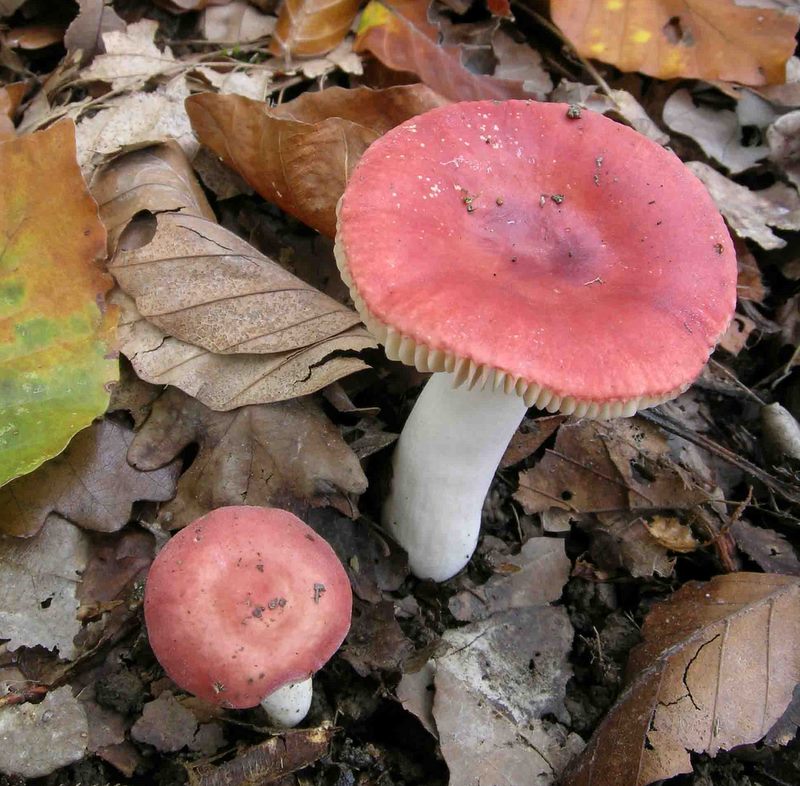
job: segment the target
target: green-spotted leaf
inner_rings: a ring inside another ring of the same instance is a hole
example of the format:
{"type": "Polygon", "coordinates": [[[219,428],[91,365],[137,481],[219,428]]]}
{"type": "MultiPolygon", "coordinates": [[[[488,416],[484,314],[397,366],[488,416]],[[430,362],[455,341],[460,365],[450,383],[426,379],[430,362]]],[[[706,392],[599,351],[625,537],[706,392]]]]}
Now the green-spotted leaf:
{"type": "Polygon", "coordinates": [[[31,471],[63,450],[73,435],[105,410],[109,399],[108,384],[117,378],[117,364],[110,349],[116,316],[103,308],[103,298],[112,281],[96,262],[105,253],[105,230],[98,217],[97,207],[85,185],[76,160],[74,123],[65,119],[46,130],[0,144],[0,354],[0,485],[31,471]]]}

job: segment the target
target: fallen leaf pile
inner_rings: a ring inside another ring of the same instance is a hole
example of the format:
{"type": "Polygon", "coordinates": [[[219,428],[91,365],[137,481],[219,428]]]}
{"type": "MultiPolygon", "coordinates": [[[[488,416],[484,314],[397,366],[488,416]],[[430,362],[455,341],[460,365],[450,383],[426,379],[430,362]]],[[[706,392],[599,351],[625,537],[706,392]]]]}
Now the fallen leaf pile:
{"type": "Polygon", "coordinates": [[[550,4],[483,0],[138,0],[0,0],[0,783],[338,786],[521,786],[645,786],[651,783],[787,784],[800,781],[797,735],[800,728],[800,423],[800,59],[795,55],[800,11],[797,0],[551,0],[550,4]],[[627,419],[595,421],[529,411],[505,453],[482,510],[482,538],[468,568],[441,585],[411,577],[406,553],[380,528],[393,448],[426,375],[387,360],[356,314],[333,257],[338,202],[364,150],[399,123],[452,101],[560,101],[571,113],[598,112],[673,152],[706,187],[732,234],[738,265],[737,312],[701,377],[680,398],[627,419]],[[152,560],[176,530],[226,504],[291,509],[330,543],[350,579],[354,598],[352,628],[340,651],[316,674],[313,707],[299,729],[270,729],[261,708],[242,712],[204,703],[173,684],[150,652],[142,611],[143,591],[152,560]]]}

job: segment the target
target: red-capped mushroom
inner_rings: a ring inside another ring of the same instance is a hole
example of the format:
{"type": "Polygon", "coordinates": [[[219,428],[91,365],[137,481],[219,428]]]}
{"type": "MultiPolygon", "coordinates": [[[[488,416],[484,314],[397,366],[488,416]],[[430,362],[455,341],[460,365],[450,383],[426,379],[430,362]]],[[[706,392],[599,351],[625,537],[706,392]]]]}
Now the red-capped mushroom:
{"type": "Polygon", "coordinates": [[[209,702],[233,708],[247,708],[262,704],[275,725],[291,726],[303,719],[311,702],[311,675],[324,665],[340,646],[350,626],[352,601],[350,585],[343,567],[327,542],[291,513],[282,510],[243,506],[217,508],[177,533],[158,554],[150,570],[145,588],[144,609],[149,639],[154,654],[170,678],[182,688],[209,702]]]}
{"type": "Polygon", "coordinates": [[[696,378],[731,318],[735,304],[736,260],[729,234],[703,185],[674,155],[629,128],[586,110],[578,112],[563,104],[511,101],[450,104],[405,122],[374,142],[356,167],[340,204],[336,248],[338,264],[362,318],[393,358],[434,374],[405,425],[394,456],[393,490],[384,507],[384,523],[407,550],[415,574],[443,581],[467,564],[478,538],[481,506],[499,460],[527,405],[591,418],[627,415],[677,396],[696,378]]]}

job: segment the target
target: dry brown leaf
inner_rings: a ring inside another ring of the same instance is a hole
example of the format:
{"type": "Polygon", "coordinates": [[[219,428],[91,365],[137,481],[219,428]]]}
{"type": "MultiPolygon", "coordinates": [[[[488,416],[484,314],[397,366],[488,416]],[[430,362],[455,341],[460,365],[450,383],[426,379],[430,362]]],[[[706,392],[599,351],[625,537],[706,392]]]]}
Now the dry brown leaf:
{"type": "Polygon", "coordinates": [[[186,214],[167,213],[158,215],[156,233],[146,245],[129,250],[121,243],[108,267],[123,290],[135,300],[138,312],[147,320],[169,335],[214,353],[227,354],[280,353],[320,344],[361,323],[358,314],[323,294],[258,252],[255,248],[212,220],[186,214]]]}
{"type": "Polygon", "coordinates": [[[527,91],[525,83],[473,73],[462,65],[460,47],[439,45],[440,30],[427,19],[429,0],[371,0],[362,13],[354,47],[355,52],[369,51],[391,70],[415,73],[422,82],[441,95],[453,101],[487,99],[503,100],[514,98],[543,98],[541,94],[527,91]]]}
{"type": "Polygon", "coordinates": [[[580,513],[669,509],[688,509],[707,499],[709,494],[690,480],[690,476],[671,460],[667,439],[657,427],[640,417],[603,421],[581,420],[561,426],[554,446],[533,469],[521,473],[515,498],[522,503],[527,513],[541,512],[553,507],[580,513]]]}
{"type": "Polygon", "coordinates": [[[336,47],[344,38],[350,28],[360,5],[360,0],[283,0],[270,49],[276,55],[284,54],[288,59],[294,56],[303,57],[323,55],[336,47]]]}
{"type": "Polygon", "coordinates": [[[162,752],[175,752],[191,743],[198,725],[194,714],[178,702],[170,691],[164,691],[156,699],[145,704],[142,715],[131,728],[131,737],[138,742],[147,744],[162,752]]]}
{"type": "Polygon", "coordinates": [[[335,234],[335,206],[355,165],[363,152],[376,138],[404,120],[445,103],[441,98],[423,86],[417,85],[380,90],[331,88],[317,93],[305,93],[300,98],[276,108],[238,96],[220,96],[208,93],[193,96],[185,102],[194,129],[203,144],[209,147],[265,198],[329,237],[335,234]]]}
{"type": "Polygon", "coordinates": [[[8,640],[5,646],[12,651],[22,647],[41,647],[57,650],[63,659],[73,658],[76,652],[73,640],[81,626],[76,615],[79,605],[76,595],[76,589],[88,558],[90,540],[82,530],[56,515],[51,515],[36,537],[24,540],[0,535],[0,639],[8,640]]]}
{"type": "Polygon", "coordinates": [[[94,172],[90,186],[92,194],[99,206],[101,219],[107,230],[109,251],[114,252],[119,237],[136,214],[144,210],[156,214],[163,212],[177,212],[214,220],[215,216],[192,170],[190,163],[177,143],[172,141],[129,153],[116,158],[94,172]]]}
{"type": "Polygon", "coordinates": [[[168,388],[153,406],[152,413],[134,439],[127,458],[137,468],[149,471],[167,465],[190,444],[198,444],[199,452],[193,463],[180,479],[176,498],[161,508],[160,519],[171,529],[177,529],[213,509],[226,505],[258,505],[284,507],[303,516],[311,506],[333,505],[350,515],[356,512],[346,496],[364,493],[367,482],[358,460],[337,431],[311,399],[299,399],[275,404],[243,407],[233,412],[216,413],[173,388],[168,388]]]}
{"type": "Polygon", "coordinates": [[[493,75],[495,78],[522,83],[525,90],[535,96],[540,97],[548,95],[553,90],[553,83],[550,74],[544,67],[542,56],[527,43],[520,43],[513,39],[508,33],[501,29],[497,29],[492,39],[492,51],[497,60],[493,75]]]}
{"type": "Polygon", "coordinates": [[[742,130],[735,112],[695,105],[691,93],[686,89],[681,89],[674,92],[664,104],[662,116],[665,124],[673,130],[690,137],[700,146],[705,154],[721,164],[731,173],[736,174],[751,168],[768,154],[769,150],[765,145],[746,147],[741,142],[742,130]]]}
{"type": "Polygon", "coordinates": [[[783,169],[789,179],[796,187],[800,188],[800,110],[790,112],[776,119],[774,123],[767,129],[767,138],[770,154],[770,159],[783,169]]]}
{"type": "Polygon", "coordinates": [[[262,13],[245,0],[234,0],[226,5],[213,6],[205,9],[200,23],[203,35],[208,41],[224,43],[249,43],[273,34],[276,22],[275,17],[262,13]]]}
{"type": "Polygon", "coordinates": [[[698,549],[701,545],[694,537],[690,528],[676,517],[654,516],[649,520],[645,520],[644,525],[652,537],[660,544],[671,551],[679,553],[690,553],[698,549]]]}
{"type": "Polygon", "coordinates": [[[141,472],[127,464],[126,455],[133,438],[133,432],[112,421],[103,420],[77,434],[63,453],[48,461],[32,473],[18,478],[0,489],[0,532],[19,537],[30,537],[38,532],[50,513],[57,513],[82,528],[103,532],[116,532],[127,524],[133,503],[138,500],[166,501],[174,497],[177,478],[181,469],[180,461],[151,472],[141,472]]]}
{"type": "MultiPolygon", "coordinates": [[[[245,68],[233,70],[229,69],[219,70],[206,66],[196,66],[192,73],[201,76],[205,82],[202,87],[204,91],[210,84],[219,93],[225,95],[241,95],[256,101],[265,101],[269,93],[277,89],[272,83],[273,73],[270,69],[262,68],[255,70],[245,68]]],[[[221,169],[226,168],[220,164],[221,169]]]]}
{"type": "Polygon", "coordinates": [[[5,32],[3,38],[6,45],[16,49],[29,50],[39,50],[62,42],[64,35],[64,28],[58,25],[32,24],[13,28],[5,32]]]}
{"type": "Polygon", "coordinates": [[[768,291],[764,283],[758,263],[755,257],[750,251],[745,241],[735,235],[733,239],[737,258],[738,271],[737,280],[737,295],[739,300],[749,300],[758,303],[763,303],[768,291]]]}
{"type": "Polygon", "coordinates": [[[161,51],[153,41],[158,30],[158,22],[148,19],[143,19],[128,26],[125,30],[113,30],[101,35],[106,50],[105,54],[98,55],[90,66],[81,72],[81,79],[86,82],[101,81],[109,83],[114,91],[140,89],[152,78],[166,74],[174,74],[180,67],[168,46],[161,51]]]}
{"type": "Polygon", "coordinates": [[[73,54],[80,51],[82,64],[89,62],[95,55],[104,53],[106,50],[102,35],[112,32],[123,32],[126,28],[126,24],[116,13],[111,5],[110,0],[78,0],[79,8],[79,13],[67,29],[64,38],[64,44],[69,54],[73,54]]]}
{"type": "Polygon", "coordinates": [[[531,455],[543,445],[564,421],[567,417],[560,415],[546,415],[542,417],[525,418],[511,440],[499,464],[499,469],[505,469],[518,463],[531,455]]]}
{"type": "Polygon", "coordinates": [[[359,602],[354,603],[352,626],[340,654],[360,676],[365,677],[377,671],[399,671],[403,662],[414,650],[414,646],[410,639],[404,634],[395,617],[394,602],[390,600],[383,600],[374,604],[359,602]]]}
{"type": "Polygon", "coordinates": [[[781,534],[773,530],[755,526],[744,520],[740,519],[732,524],[730,529],[738,548],[753,560],[760,568],[766,572],[797,576],[800,576],[800,560],[790,542],[781,534]]]}
{"type": "Polygon", "coordinates": [[[644,641],[632,653],[628,666],[627,687],[563,782],[567,786],[604,786],[617,783],[641,786],[691,770],[690,751],[715,754],[720,750],[758,741],[780,717],[791,700],[794,687],[800,679],[800,582],[796,578],[769,574],[737,573],[717,577],[707,584],[689,582],[666,601],[653,607],[643,627],[644,641]]]}
{"type": "Polygon", "coordinates": [[[748,85],[780,84],[785,81],[785,64],[794,51],[798,20],[794,17],[775,10],[737,6],[733,0],[660,0],[653,2],[629,0],[551,0],[551,11],[553,19],[581,55],[611,63],[624,72],[637,71],[662,79],[681,77],[736,82],[748,85]]]}
{"type": "Polygon", "coordinates": [[[753,191],[728,179],[707,165],[700,162],[690,161],[685,164],[706,186],[716,205],[733,231],[742,238],[749,238],[766,250],[786,247],[786,241],[774,234],[769,227],[793,231],[800,231],[800,197],[796,190],[782,183],[777,183],[767,189],[753,191]]]}
{"type": "Polygon", "coordinates": [[[143,379],[157,385],[174,385],[214,410],[226,411],[242,406],[279,401],[313,393],[343,377],[369,367],[358,358],[331,353],[357,351],[376,346],[375,340],[364,328],[356,327],[319,344],[293,351],[266,355],[218,355],[169,336],[139,315],[133,300],[118,289],[110,296],[110,301],[119,306],[121,313],[118,335],[121,352],[128,357],[137,374],[143,379]]]}

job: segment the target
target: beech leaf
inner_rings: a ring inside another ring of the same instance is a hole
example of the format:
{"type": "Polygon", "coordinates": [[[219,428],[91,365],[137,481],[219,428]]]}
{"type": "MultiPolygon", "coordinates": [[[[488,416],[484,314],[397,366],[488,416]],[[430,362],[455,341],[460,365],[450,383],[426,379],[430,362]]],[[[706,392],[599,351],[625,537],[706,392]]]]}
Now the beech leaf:
{"type": "Polygon", "coordinates": [[[515,98],[542,98],[542,94],[534,92],[538,85],[531,85],[532,90],[528,90],[525,82],[503,79],[473,73],[465,68],[461,61],[461,49],[456,46],[439,45],[439,29],[429,21],[427,15],[429,0],[371,0],[362,13],[354,46],[355,52],[369,51],[387,67],[397,71],[414,73],[426,85],[444,97],[454,101],[489,99],[500,100],[515,98]]]}
{"type": "Polygon", "coordinates": [[[335,208],[352,170],[364,151],[376,138],[404,120],[445,103],[443,99],[424,86],[414,85],[375,91],[365,88],[346,89],[334,87],[317,93],[308,93],[278,108],[240,96],[205,93],[192,96],[185,103],[194,130],[201,142],[219,156],[265,198],[327,236],[334,237],[336,224],[335,208]]]}
{"type": "Polygon", "coordinates": [[[325,54],[335,48],[344,38],[350,28],[360,5],[360,0],[283,0],[278,17],[270,49],[275,54],[284,54],[287,58],[293,55],[300,57],[317,56],[325,54]]]}
{"type": "Polygon", "coordinates": [[[109,399],[108,385],[119,374],[111,350],[116,313],[99,308],[112,281],[95,260],[104,256],[106,234],[76,163],[74,124],[66,119],[42,131],[0,144],[0,363],[0,485],[29,472],[64,449],[71,437],[104,411],[109,399]]]}
{"type": "Polygon", "coordinates": [[[628,685],[564,780],[564,786],[603,786],[614,783],[642,786],[692,770],[690,752],[711,754],[760,740],[782,715],[800,678],[800,579],[772,574],[734,573],[716,577],[708,583],[688,582],[666,601],[653,607],[643,626],[644,641],[633,650],[628,666],[628,685]]]}
{"type": "Polygon", "coordinates": [[[349,515],[355,512],[345,495],[364,493],[367,482],[356,456],[312,400],[301,399],[275,404],[243,407],[233,412],[220,413],[212,411],[173,388],[169,388],[153,405],[152,413],[135,437],[128,454],[129,461],[139,469],[151,471],[168,464],[190,444],[198,444],[199,452],[191,466],[179,479],[177,498],[161,507],[161,520],[172,529],[179,528],[217,507],[242,504],[284,507],[302,516],[313,506],[334,505],[349,515]]]}
{"type": "Polygon", "coordinates": [[[626,0],[550,0],[553,19],[581,55],[610,63],[625,72],[638,71],[660,79],[687,78],[728,81],[757,86],[784,83],[786,62],[794,52],[798,18],[773,9],[739,6],[732,0],[659,0],[655,3],[626,0]]]}

